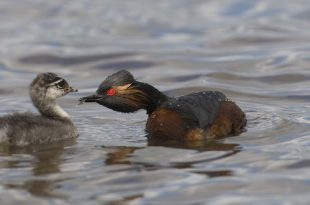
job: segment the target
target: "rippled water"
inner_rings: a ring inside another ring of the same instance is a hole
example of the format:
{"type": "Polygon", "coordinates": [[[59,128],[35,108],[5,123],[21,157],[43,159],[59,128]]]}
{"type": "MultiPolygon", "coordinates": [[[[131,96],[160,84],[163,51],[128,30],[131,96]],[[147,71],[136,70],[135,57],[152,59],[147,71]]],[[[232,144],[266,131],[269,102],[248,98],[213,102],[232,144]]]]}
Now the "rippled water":
{"type": "Polygon", "coordinates": [[[143,0],[121,1],[107,0],[75,1],[57,0],[17,0],[13,1],[0,1],[0,114],[16,111],[35,110],[31,104],[27,92],[27,86],[38,72],[51,71],[59,73],[81,91],[77,94],[69,95],[60,100],[60,104],[70,113],[81,134],[76,142],[14,149],[2,148],[0,152],[0,204],[177,204],[309,204],[310,178],[310,107],[309,102],[310,80],[310,2],[306,0],[220,0],[169,0],[147,1],[143,0]],[[129,115],[117,113],[95,104],[76,106],[78,98],[93,92],[101,81],[108,75],[120,69],[128,69],[141,81],[148,82],[170,95],[179,95],[206,89],[220,90],[233,99],[245,110],[248,118],[248,131],[239,136],[215,141],[184,143],[179,144],[149,141],[145,137],[144,128],[146,116],[144,111],[129,115]]]}

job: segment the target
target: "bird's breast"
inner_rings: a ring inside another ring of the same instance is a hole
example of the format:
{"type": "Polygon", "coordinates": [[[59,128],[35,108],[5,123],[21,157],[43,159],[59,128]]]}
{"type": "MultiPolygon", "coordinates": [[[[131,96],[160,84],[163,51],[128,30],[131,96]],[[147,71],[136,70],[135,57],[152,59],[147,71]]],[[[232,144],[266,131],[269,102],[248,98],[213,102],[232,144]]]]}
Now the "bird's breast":
{"type": "Polygon", "coordinates": [[[202,139],[204,131],[200,128],[198,128],[196,123],[190,119],[187,119],[182,116],[182,114],[177,111],[163,108],[160,108],[156,110],[149,116],[146,127],[146,131],[150,134],[151,137],[155,137],[160,138],[181,140],[179,139],[188,140],[193,140],[202,139]]]}

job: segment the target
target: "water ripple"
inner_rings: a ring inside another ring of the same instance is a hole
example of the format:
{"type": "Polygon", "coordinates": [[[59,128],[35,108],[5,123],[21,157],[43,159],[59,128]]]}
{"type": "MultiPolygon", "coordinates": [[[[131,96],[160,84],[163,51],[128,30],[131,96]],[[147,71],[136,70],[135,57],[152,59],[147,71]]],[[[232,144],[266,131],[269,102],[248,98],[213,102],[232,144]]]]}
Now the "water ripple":
{"type": "Polygon", "coordinates": [[[34,146],[23,148],[0,147],[0,204],[11,204],[144,204],[309,204],[310,117],[309,96],[310,87],[309,58],[310,51],[309,36],[310,27],[309,20],[310,5],[308,0],[269,0],[235,0],[215,1],[187,0],[129,1],[101,0],[85,1],[57,1],[17,0],[0,2],[1,43],[0,52],[0,113],[35,111],[28,96],[28,85],[37,73],[47,71],[60,73],[82,92],[58,100],[60,104],[70,114],[80,133],[79,138],[75,141],[44,146],[34,146]],[[247,132],[237,136],[212,141],[180,142],[148,139],[144,130],[147,117],[144,111],[128,114],[117,113],[97,104],[76,105],[80,97],[93,93],[106,76],[120,69],[129,69],[139,81],[150,83],[168,95],[175,96],[206,90],[217,90],[224,93],[245,111],[248,119],[247,132]]]}

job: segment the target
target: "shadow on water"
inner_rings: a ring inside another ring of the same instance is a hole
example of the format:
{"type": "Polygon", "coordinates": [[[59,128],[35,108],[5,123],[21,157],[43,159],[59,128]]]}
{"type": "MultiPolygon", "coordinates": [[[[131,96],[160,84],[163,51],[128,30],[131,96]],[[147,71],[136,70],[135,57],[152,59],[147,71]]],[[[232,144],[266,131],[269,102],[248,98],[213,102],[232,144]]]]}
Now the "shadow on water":
{"type": "Polygon", "coordinates": [[[1,145],[0,150],[0,155],[5,156],[14,157],[15,160],[3,161],[0,164],[1,168],[2,166],[7,168],[14,169],[24,168],[30,163],[32,168],[31,173],[32,177],[26,179],[23,184],[17,183],[6,183],[5,186],[9,189],[22,189],[26,190],[30,193],[35,196],[44,197],[48,197],[65,198],[65,195],[57,193],[54,191],[56,187],[56,181],[43,178],[48,175],[53,174],[60,173],[61,171],[59,167],[62,163],[63,159],[62,158],[63,152],[64,154],[65,147],[74,145],[77,142],[69,140],[63,142],[53,143],[46,145],[33,145],[24,147],[20,147],[1,145]],[[30,156],[34,159],[31,160],[23,158],[25,156],[30,156]]]}

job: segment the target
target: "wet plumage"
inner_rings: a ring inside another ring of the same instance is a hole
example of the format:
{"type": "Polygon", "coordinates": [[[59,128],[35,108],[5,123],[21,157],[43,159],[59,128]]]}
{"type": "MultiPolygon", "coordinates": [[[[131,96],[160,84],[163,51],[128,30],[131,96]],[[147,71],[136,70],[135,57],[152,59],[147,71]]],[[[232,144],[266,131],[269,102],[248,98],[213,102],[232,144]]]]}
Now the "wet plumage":
{"type": "Polygon", "coordinates": [[[188,140],[198,140],[206,138],[214,138],[240,134],[244,129],[246,125],[246,117],[243,111],[233,102],[228,99],[223,93],[215,91],[206,91],[187,95],[179,97],[169,97],[159,91],[154,87],[146,83],[136,81],[132,75],[127,71],[122,70],[113,74],[101,83],[95,94],[87,97],[81,98],[79,102],[96,102],[113,110],[127,113],[136,111],[140,109],[145,109],[149,117],[146,124],[146,130],[150,136],[165,139],[188,140]]]}
{"type": "Polygon", "coordinates": [[[57,103],[56,99],[65,95],[71,92],[75,92],[78,91],[74,89],[62,78],[53,73],[44,73],[38,75],[31,84],[29,89],[29,93],[34,106],[35,106],[41,114],[29,113],[31,112],[23,113],[14,113],[1,117],[0,118],[0,143],[20,146],[24,145],[48,143],[66,139],[77,138],[77,130],[69,116],[57,103]]]}

